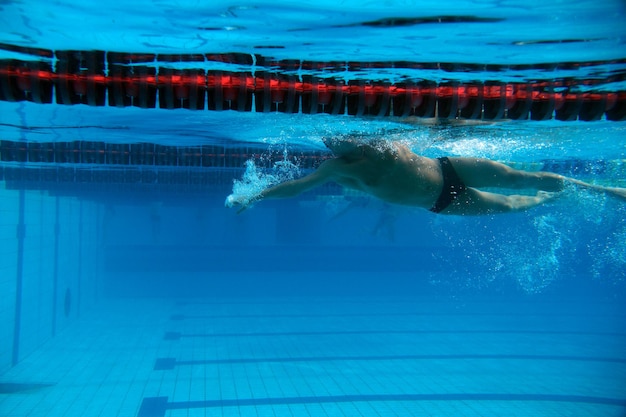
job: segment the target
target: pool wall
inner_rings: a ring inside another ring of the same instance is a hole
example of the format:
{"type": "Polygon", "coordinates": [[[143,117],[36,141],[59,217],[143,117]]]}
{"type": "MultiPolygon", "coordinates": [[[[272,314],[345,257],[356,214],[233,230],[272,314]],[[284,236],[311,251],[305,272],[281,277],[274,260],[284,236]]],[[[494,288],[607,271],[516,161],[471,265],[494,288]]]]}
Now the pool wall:
{"type": "Polygon", "coordinates": [[[0,309],[0,372],[4,371],[22,360],[48,340],[61,332],[97,299],[98,265],[98,221],[101,211],[96,203],[34,190],[8,190],[0,188],[0,258],[0,293],[4,294],[0,309]]]}

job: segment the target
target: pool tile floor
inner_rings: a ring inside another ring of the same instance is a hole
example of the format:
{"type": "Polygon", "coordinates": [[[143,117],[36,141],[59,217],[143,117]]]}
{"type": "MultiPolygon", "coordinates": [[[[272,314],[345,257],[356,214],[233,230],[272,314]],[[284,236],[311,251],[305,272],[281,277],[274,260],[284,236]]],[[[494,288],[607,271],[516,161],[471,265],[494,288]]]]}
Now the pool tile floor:
{"type": "Polygon", "coordinates": [[[0,377],[0,416],[24,417],[123,416],[136,417],[188,416],[560,416],[622,417],[626,412],[626,330],[620,308],[605,304],[584,311],[574,302],[561,305],[515,304],[495,301],[389,297],[385,298],[322,298],[143,300],[109,300],[101,304],[0,377]]]}

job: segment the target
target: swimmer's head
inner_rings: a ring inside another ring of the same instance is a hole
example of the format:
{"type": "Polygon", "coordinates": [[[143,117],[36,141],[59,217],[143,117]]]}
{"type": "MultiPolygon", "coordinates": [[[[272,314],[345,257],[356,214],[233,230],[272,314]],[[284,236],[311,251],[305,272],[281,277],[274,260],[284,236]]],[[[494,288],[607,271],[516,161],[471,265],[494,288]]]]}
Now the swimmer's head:
{"type": "Polygon", "coordinates": [[[353,157],[360,157],[364,155],[383,157],[389,154],[396,155],[397,149],[392,142],[377,138],[340,137],[335,137],[333,138],[324,138],[323,141],[326,146],[330,149],[335,156],[348,158],[353,157]]]}
{"type": "Polygon", "coordinates": [[[331,150],[334,155],[340,157],[350,155],[355,153],[359,151],[360,143],[356,139],[352,138],[339,138],[336,137],[332,138],[324,138],[323,141],[326,146],[331,150]]]}

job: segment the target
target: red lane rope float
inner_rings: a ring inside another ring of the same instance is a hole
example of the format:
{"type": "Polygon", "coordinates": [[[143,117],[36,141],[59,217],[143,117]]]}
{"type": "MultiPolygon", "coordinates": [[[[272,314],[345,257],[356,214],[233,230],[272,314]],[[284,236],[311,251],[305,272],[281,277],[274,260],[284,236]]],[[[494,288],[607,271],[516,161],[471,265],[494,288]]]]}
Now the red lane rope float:
{"type": "MultiPolygon", "coordinates": [[[[56,71],[46,62],[8,60],[0,61],[0,101],[29,101],[45,104],[54,102],[67,105],[84,104],[95,106],[137,107],[170,109],[183,108],[194,110],[226,110],[315,114],[320,113],[361,116],[432,117],[495,120],[499,119],[564,120],[598,120],[604,116],[609,120],[626,120],[626,91],[608,92],[595,91],[579,92],[570,87],[595,84],[597,80],[566,80],[517,83],[480,82],[463,84],[456,82],[437,83],[425,81],[395,84],[361,80],[346,82],[339,79],[279,74],[267,71],[249,72],[208,71],[201,69],[176,69],[114,63],[109,64],[108,75],[104,75],[104,53],[88,53],[87,59],[75,60],[69,52],[57,52],[57,56],[68,59],[57,62],[56,71]]],[[[154,54],[133,58],[146,62],[154,59],[154,54]]]]}

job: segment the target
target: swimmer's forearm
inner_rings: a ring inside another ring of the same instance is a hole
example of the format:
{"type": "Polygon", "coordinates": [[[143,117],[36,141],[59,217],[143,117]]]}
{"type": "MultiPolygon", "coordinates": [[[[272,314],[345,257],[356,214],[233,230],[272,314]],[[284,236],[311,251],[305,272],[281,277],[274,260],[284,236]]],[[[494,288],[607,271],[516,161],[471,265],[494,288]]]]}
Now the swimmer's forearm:
{"type": "Polygon", "coordinates": [[[293,181],[288,181],[269,188],[262,191],[258,197],[258,199],[274,199],[287,198],[294,197],[302,193],[306,188],[301,184],[299,180],[295,180],[293,181]]]}
{"type": "Polygon", "coordinates": [[[257,201],[263,199],[271,199],[288,198],[298,196],[304,192],[321,185],[333,179],[333,167],[332,162],[335,160],[331,160],[325,162],[314,172],[301,178],[284,182],[263,190],[255,199],[257,201]]]}

